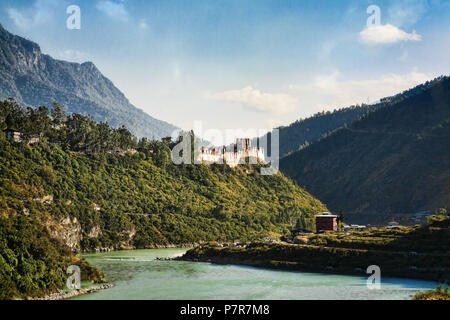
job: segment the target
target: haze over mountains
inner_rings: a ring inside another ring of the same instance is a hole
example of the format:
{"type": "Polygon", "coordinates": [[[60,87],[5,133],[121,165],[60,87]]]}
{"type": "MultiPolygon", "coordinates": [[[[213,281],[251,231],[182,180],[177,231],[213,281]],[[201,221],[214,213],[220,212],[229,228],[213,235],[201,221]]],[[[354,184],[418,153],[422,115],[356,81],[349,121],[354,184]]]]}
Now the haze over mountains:
{"type": "Polygon", "coordinates": [[[157,139],[171,135],[177,128],[170,124],[154,118],[132,105],[120,90],[96,68],[92,62],[86,62],[81,64],[52,59],[49,55],[42,54],[39,45],[35,43],[10,33],[0,25],[0,99],[14,98],[20,104],[34,107],[43,105],[50,107],[55,101],[65,106],[69,113],[91,114],[96,121],[107,121],[112,127],[119,127],[124,125],[134,134],[139,137],[145,137],[157,139]]]}
{"type": "Polygon", "coordinates": [[[282,159],[280,165],[282,172],[295,180],[335,212],[343,212],[347,221],[362,223],[386,222],[394,217],[423,210],[433,210],[439,208],[450,208],[450,77],[442,77],[386,100],[383,105],[359,120],[338,130],[308,147],[293,153],[282,159]]]}

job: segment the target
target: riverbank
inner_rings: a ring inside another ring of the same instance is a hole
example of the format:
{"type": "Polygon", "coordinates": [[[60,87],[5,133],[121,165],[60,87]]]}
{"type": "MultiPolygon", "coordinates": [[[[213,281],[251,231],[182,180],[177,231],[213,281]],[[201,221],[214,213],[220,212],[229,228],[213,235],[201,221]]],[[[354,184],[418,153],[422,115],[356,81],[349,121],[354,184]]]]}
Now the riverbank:
{"type": "Polygon", "coordinates": [[[137,248],[132,246],[120,247],[101,247],[90,250],[89,249],[85,250],[81,250],[80,254],[98,253],[103,252],[110,252],[119,251],[132,250],[155,249],[185,249],[194,248],[199,246],[203,244],[201,243],[183,243],[179,244],[156,244],[137,248]]]}
{"type": "Polygon", "coordinates": [[[383,276],[427,280],[445,283],[450,283],[450,267],[444,259],[450,260],[449,255],[422,255],[412,256],[402,252],[383,252],[379,251],[338,248],[317,247],[304,245],[272,244],[252,244],[245,248],[227,247],[223,248],[204,246],[189,250],[184,256],[177,258],[177,260],[213,263],[221,265],[242,265],[255,267],[295,271],[356,275],[366,275],[366,268],[371,265],[379,265],[383,276]]]}
{"type": "Polygon", "coordinates": [[[382,276],[428,280],[444,283],[450,283],[450,217],[441,217],[433,220],[427,225],[394,229],[375,228],[363,231],[340,232],[302,236],[296,239],[300,244],[276,243],[253,243],[241,246],[226,246],[210,243],[190,250],[183,256],[177,259],[188,261],[211,262],[218,264],[230,264],[277,269],[359,275],[366,275],[367,266],[376,265],[380,267],[382,276]]]}
{"type": "Polygon", "coordinates": [[[366,275],[366,268],[371,265],[379,265],[383,276],[435,281],[445,283],[450,283],[450,268],[447,262],[445,267],[441,267],[435,260],[450,259],[449,255],[445,257],[433,255],[411,257],[404,253],[392,253],[350,249],[322,248],[309,246],[276,244],[253,244],[246,248],[220,248],[204,246],[190,250],[183,256],[175,259],[184,261],[213,263],[221,265],[239,265],[282,270],[353,275],[366,275]]]}
{"type": "Polygon", "coordinates": [[[62,300],[69,299],[74,297],[92,293],[112,288],[115,285],[111,284],[104,284],[100,286],[85,288],[77,289],[70,291],[58,290],[57,292],[47,295],[43,297],[35,298],[30,298],[27,300],[62,300]]]}

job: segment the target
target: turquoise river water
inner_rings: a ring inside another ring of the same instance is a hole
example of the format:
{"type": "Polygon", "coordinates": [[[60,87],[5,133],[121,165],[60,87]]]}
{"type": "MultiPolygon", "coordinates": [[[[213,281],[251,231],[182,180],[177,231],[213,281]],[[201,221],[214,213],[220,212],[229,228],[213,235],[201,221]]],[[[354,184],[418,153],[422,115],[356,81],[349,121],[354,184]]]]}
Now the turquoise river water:
{"type": "Polygon", "coordinates": [[[251,300],[256,299],[296,299],[380,299],[384,300],[393,299],[410,299],[417,292],[436,288],[437,283],[428,281],[394,278],[381,278],[381,290],[369,290],[366,285],[366,277],[315,273],[269,270],[242,266],[220,265],[179,261],[160,261],[155,258],[173,257],[183,254],[186,249],[155,249],[151,250],[118,251],[106,253],[87,254],[83,256],[89,263],[103,271],[108,281],[114,284],[113,288],[74,298],[75,299],[181,299],[220,299],[224,300],[233,299],[251,300]]]}

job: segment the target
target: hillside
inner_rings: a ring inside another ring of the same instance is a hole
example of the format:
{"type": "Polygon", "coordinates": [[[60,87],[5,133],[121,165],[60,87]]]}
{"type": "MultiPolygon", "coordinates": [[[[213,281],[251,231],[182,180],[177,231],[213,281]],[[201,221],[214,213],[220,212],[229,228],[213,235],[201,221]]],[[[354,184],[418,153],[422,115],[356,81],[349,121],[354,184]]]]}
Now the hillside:
{"type": "Polygon", "coordinates": [[[103,274],[79,258],[73,255],[68,247],[60,243],[55,239],[51,237],[45,225],[31,217],[23,215],[11,215],[2,210],[0,217],[0,300],[19,298],[37,297],[53,293],[62,288],[66,284],[67,276],[65,272],[70,264],[80,266],[82,281],[103,282],[104,278],[103,274]]]}
{"type": "Polygon", "coordinates": [[[421,91],[434,85],[438,78],[402,92],[393,96],[382,98],[379,102],[372,104],[355,105],[348,107],[337,109],[333,111],[320,112],[310,117],[304,119],[300,119],[287,126],[283,126],[279,127],[279,139],[280,157],[284,157],[290,154],[306,147],[313,143],[322,139],[331,134],[335,131],[347,126],[365,116],[369,113],[378,109],[394,103],[397,103],[421,91]]]}
{"type": "Polygon", "coordinates": [[[450,77],[441,77],[430,83],[419,87],[401,99],[388,101],[386,105],[370,113],[365,117],[309,146],[282,159],[280,165],[282,172],[291,177],[326,204],[332,211],[344,213],[347,222],[368,223],[384,223],[395,217],[424,210],[433,210],[439,208],[450,208],[450,148],[448,148],[450,137],[450,77]]]}
{"type": "Polygon", "coordinates": [[[372,110],[379,106],[377,105],[362,105],[360,106],[353,106],[336,110],[332,112],[320,112],[308,118],[296,121],[288,126],[278,128],[280,136],[280,157],[283,157],[321,139],[321,138],[337,129],[350,124],[354,121],[362,117],[372,110]]]}
{"type": "Polygon", "coordinates": [[[49,106],[56,101],[66,106],[68,112],[90,115],[97,121],[107,122],[114,127],[126,126],[134,134],[139,137],[145,136],[149,138],[158,139],[171,135],[177,128],[165,122],[155,119],[131,104],[120,90],[116,88],[110,80],[103,76],[93,63],[89,62],[80,64],[57,60],[42,53],[38,44],[7,32],[0,24],[0,99],[13,98],[21,104],[35,107],[43,105],[49,106]]]}
{"type": "Polygon", "coordinates": [[[300,219],[304,228],[312,228],[314,214],[327,208],[283,175],[260,176],[258,166],[247,165],[233,169],[224,165],[172,165],[170,153],[174,143],[166,139],[162,141],[136,140],[125,128],[113,129],[102,123],[97,123],[90,118],[75,114],[65,118],[59,106],[55,105],[50,119],[47,108],[23,109],[12,101],[0,102],[0,129],[13,127],[22,133],[22,142],[7,139],[0,131],[0,275],[0,292],[11,282],[20,294],[38,292],[61,284],[67,259],[67,251],[81,251],[140,248],[197,243],[203,241],[232,241],[236,239],[250,240],[284,233],[300,219]],[[25,269],[24,273],[31,276],[39,268],[49,268],[55,278],[52,284],[43,279],[30,279],[31,287],[20,285],[20,276],[3,277],[3,274],[25,269]],[[31,263],[19,258],[22,247],[31,263]],[[40,136],[40,142],[28,144],[29,138],[40,136]]]}
{"type": "MultiPolygon", "coordinates": [[[[279,133],[279,154],[280,158],[285,157],[308,146],[312,143],[316,142],[337,130],[348,125],[364,116],[371,111],[384,104],[381,103],[372,105],[358,105],[325,112],[320,112],[310,117],[304,119],[300,119],[287,126],[278,127],[279,133]]],[[[267,147],[270,151],[271,140],[267,134],[259,138],[260,141],[267,141],[267,147]]],[[[258,138],[254,138],[251,144],[258,145],[258,138]]]]}

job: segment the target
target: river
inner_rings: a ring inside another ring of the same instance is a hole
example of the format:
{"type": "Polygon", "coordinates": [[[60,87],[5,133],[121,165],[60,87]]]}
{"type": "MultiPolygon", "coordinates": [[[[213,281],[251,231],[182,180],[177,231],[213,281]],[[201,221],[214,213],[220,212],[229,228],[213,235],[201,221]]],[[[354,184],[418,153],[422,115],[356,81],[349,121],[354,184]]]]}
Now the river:
{"type": "Polygon", "coordinates": [[[385,300],[394,299],[410,299],[417,292],[436,288],[437,283],[428,281],[396,278],[381,278],[381,290],[369,290],[366,285],[366,277],[315,273],[269,270],[243,266],[219,265],[180,261],[164,261],[156,260],[157,257],[172,257],[183,254],[187,249],[154,249],[148,250],[119,251],[104,253],[88,254],[82,255],[89,263],[103,271],[108,281],[114,284],[113,288],[86,295],[79,296],[73,299],[99,300],[120,299],[181,299],[186,300],[195,299],[241,299],[245,300],[260,299],[272,300],[277,299],[353,299],[364,300],[381,299],[385,300]]]}

